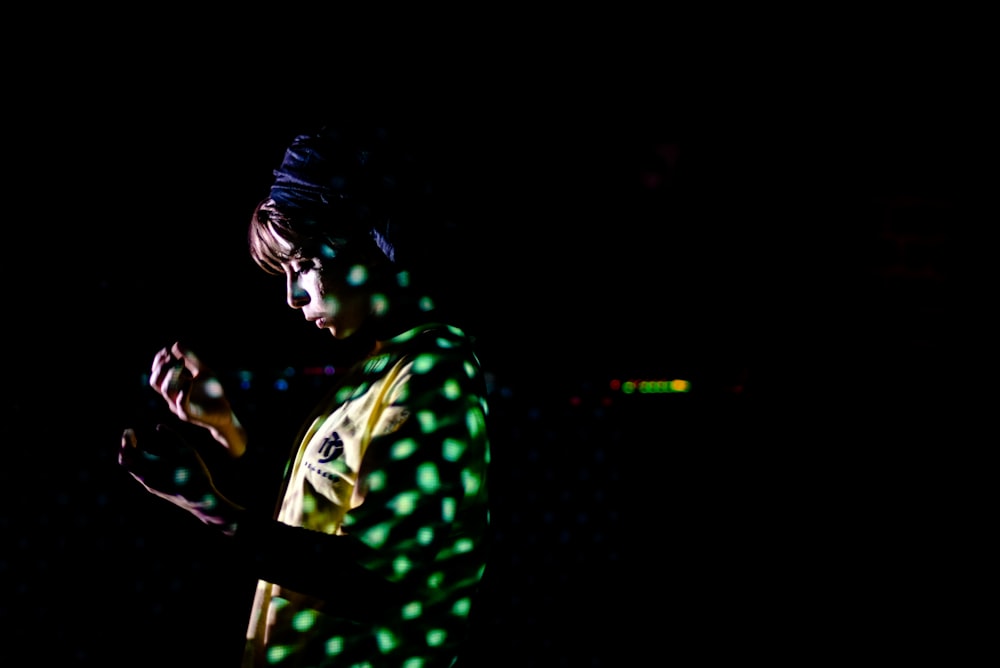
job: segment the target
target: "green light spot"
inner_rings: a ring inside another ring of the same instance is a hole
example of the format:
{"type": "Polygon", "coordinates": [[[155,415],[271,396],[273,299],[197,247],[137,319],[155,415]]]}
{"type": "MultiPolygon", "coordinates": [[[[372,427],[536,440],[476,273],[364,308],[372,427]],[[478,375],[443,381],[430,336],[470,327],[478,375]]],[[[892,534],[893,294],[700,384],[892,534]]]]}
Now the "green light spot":
{"type": "Polygon", "coordinates": [[[315,623],[317,616],[316,610],[303,610],[295,615],[292,621],[292,626],[296,631],[303,632],[308,631],[315,623]]]}
{"type": "Polygon", "coordinates": [[[438,358],[438,355],[426,354],[422,354],[415,359],[412,366],[413,372],[420,374],[426,373],[433,369],[434,365],[438,358]]]}
{"type": "Polygon", "coordinates": [[[427,586],[432,589],[438,589],[442,584],[444,580],[444,575],[440,572],[435,572],[428,577],[427,582],[427,586]]]}
{"type": "Polygon", "coordinates": [[[368,272],[366,267],[359,264],[351,267],[346,279],[349,284],[353,286],[359,286],[365,283],[368,278],[368,272]]]}
{"type": "Polygon", "coordinates": [[[453,547],[453,551],[457,553],[465,553],[471,551],[474,546],[474,542],[470,539],[464,538],[456,541],[453,547]]]}
{"type": "Polygon", "coordinates": [[[310,496],[305,496],[302,501],[302,506],[303,512],[308,513],[312,513],[316,511],[316,502],[314,497],[310,496]]]}
{"type": "Polygon", "coordinates": [[[431,494],[437,491],[440,487],[440,480],[436,464],[432,462],[426,462],[417,467],[417,477],[416,481],[419,488],[427,494],[431,494]]]}
{"type": "Polygon", "coordinates": [[[466,450],[467,444],[463,441],[450,438],[446,438],[443,443],[443,457],[446,461],[455,462],[459,460],[466,450]]]}
{"type": "Polygon", "coordinates": [[[417,534],[417,541],[422,545],[429,545],[433,540],[434,536],[434,532],[433,528],[429,527],[422,527],[417,534]]]}
{"type": "Polygon", "coordinates": [[[387,505],[394,510],[397,515],[409,515],[413,513],[420,495],[417,491],[408,491],[400,494],[393,498],[387,505]]]}
{"type": "Polygon", "coordinates": [[[409,272],[405,271],[399,271],[396,276],[397,284],[402,287],[406,287],[410,285],[411,278],[409,272]]]}
{"type": "Polygon", "coordinates": [[[389,357],[386,355],[379,355],[367,361],[365,365],[365,373],[369,374],[378,373],[385,369],[389,361],[389,357]]]}
{"type": "Polygon", "coordinates": [[[340,300],[336,297],[332,295],[324,295],[322,299],[328,311],[335,314],[339,312],[342,308],[342,304],[340,300]]]}
{"type": "Polygon", "coordinates": [[[453,400],[459,398],[461,395],[461,385],[456,379],[449,379],[444,384],[443,389],[443,393],[446,398],[453,400]]]}
{"type": "Polygon", "coordinates": [[[368,477],[369,488],[373,491],[378,491],[384,489],[386,481],[386,476],[384,472],[380,470],[371,473],[368,477]]]}
{"type": "Polygon", "coordinates": [[[336,392],[336,399],[338,403],[342,403],[349,399],[355,391],[355,387],[350,385],[345,385],[336,392]]]}
{"type": "Polygon", "coordinates": [[[453,348],[457,345],[450,340],[442,337],[436,338],[436,344],[439,348],[444,349],[449,349],[453,348]]]}
{"type": "Polygon", "coordinates": [[[389,532],[389,526],[383,523],[375,526],[363,534],[363,539],[365,543],[374,548],[379,548],[386,542],[389,532]]]}
{"type": "Polygon", "coordinates": [[[463,469],[461,476],[464,490],[467,496],[473,496],[479,491],[482,481],[480,476],[468,469],[463,469]]]}
{"type": "Polygon", "coordinates": [[[426,664],[425,660],[421,657],[410,657],[402,664],[402,668],[423,668],[426,664]]]}
{"type": "Polygon", "coordinates": [[[469,615],[471,608],[471,599],[467,597],[456,601],[452,607],[451,611],[453,615],[460,617],[465,617],[469,615]]]}
{"type": "MultiPolygon", "coordinates": [[[[363,397],[365,393],[369,390],[370,384],[368,383],[362,383],[355,387],[351,398],[358,398],[363,397]]],[[[377,360],[373,360],[373,363],[377,363],[377,360]]]]}
{"type": "Polygon", "coordinates": [[[180,467],[175,470],[174,475],[174,483],[179,486],[183,486],[189,481],[190,477],[190,470],[184,467],[180,467]]]}
{"type": "Polygon", "coordinates": [[[293,648],[286,645],[277,645],[269,648],[267,652],[267,661],[271,664],[279,664],[292,654],[293,648]]]}
{"type": "Polygon", "coordinates": [[[422,614],[422,604],[418,601],[414,601],[404,606],[401,612],[402,619],[414,619],[419,618],[422,614]]]}
{"type": "Polygon", "coordinates": [[[335,636],[327,639],[325,646],[325,652],[327,656],[337,656],[344,650],[344,638],[341,636],[335,636]]]}
{"type": "Polygon", "coordinates": [[[450,497],[442,498],[442,519],[445,521],[450,522],[454,520],[457,505],[455,499],[450,497]]]}
{"type": "Polygon", "coordinates": [[[483,412],[477,408],[471,408],[466,414],[466,424],[471,436],[476,437],[480,436],[485,431],[485,420],[483,412]]]}
{"type": "Polygon", "coordinates": [[[386,653],[390,652],[398,646],[398,640],[391,630],[383,628],[381,628],[376,631],[376,637],[379,648],[382,653],[386,653]]]}
{"type": "Polygon", "coordinates": [[[406,438],[400,440],[393,444],[390,453],[391,460],[397,461],[405,459],[417,450],[417,444],[415,440],[411,438],[406,438]]]}
{"type": "Polygon", "coordinates": [[[435,413],[431,411],[422,411],[417,413],[416,417],[421,427],[422,433],[431,433],[435,431],[437,427],[437,419],[435,413]]]}
{"type": "Polygon", "coordinates": [[[447,638],[447,632],[441,629],[432,629],[427,632],[426,639],[428,646],[434,647],[439,646],[445,642],[447,638]]]}
{"type": "Polygon", "coordinates": [[[371,312],[377,315],[383,315],[389,311],[390,304],[388,298],[382,294],[373,294],[370,299],[371,312]]]}
{"type": "Polygon", "coordinates": [[[435,306],[433,301],[430,297],[424,296],[419,301],[419,309],[424,312],[427,312],[433,310],[435,306]]]}
{"type": "Polygon", "coordinates": [[[412,329],[402,333],[391,340],[397,343],[402,343],[410,340],[414,338],[419,331],[416,329],[412,329]]]}
{"type": "Polygon", "coordinates": [[[403,555],[402,555],[393,560],[393,570],[396,575],[403,576],[412,569],[412,563],[410,559],[403,555]]]}

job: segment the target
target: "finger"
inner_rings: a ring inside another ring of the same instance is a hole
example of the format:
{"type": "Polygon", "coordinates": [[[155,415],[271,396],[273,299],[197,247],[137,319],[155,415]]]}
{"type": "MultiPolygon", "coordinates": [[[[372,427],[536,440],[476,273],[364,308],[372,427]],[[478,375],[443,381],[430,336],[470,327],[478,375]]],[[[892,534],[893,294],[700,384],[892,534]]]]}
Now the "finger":
{"type": "Polygon", "coordinates": [[[158,389],[162,384],[165,376],[178,364],[178,359],[174,357],[170,349],[164,348],[155,354],[151,367],[150,378],[150,385],[158,389]]]}
{"type": "Polygon", "coordinates": [[[175,342],[171,348],[171,353],[179,359],[193,376],[197,375],[205,369],[204,365],[199,357],[190,349],[183,345],[179,342],[175,342]]]}
{"type": "Polygon", "coordinates": [[[134,453],[137,448],[137,438],[133,429],[128,428],[123,431],[118,457],[118,461],[119,465],[128,467],[133,458],[134,453]]]}
{"type": "Polygon", "coordinates": [[[157,423],[154,428],[155,432],[160,435],[164,436],[168,436],[171,438],[176,439],[177,435],[175,431],[169,426],[163,423],[157,423]]]}
{"type": "Polygon", "coordinates": [[[179,365],[163,370],[160,377],[156,379],[157,383],[153,385],[155,390],[165,399],[172,412],[182,416],[182,410],[184,403],[184,395],[191,382],[191,375],[184,367],[179,365]]]}
{"type": "Polygon", "coordinates": [[[170,348],[164,348],[157,352],[154,358],[148,383],[171,404],[171,410],[180,415],[179,411],[183,405],[178,400],[177,395],[185,386],[189,384],[194,374],[188,370],[184,359],[175,354],[176,344],[170,348]]]}

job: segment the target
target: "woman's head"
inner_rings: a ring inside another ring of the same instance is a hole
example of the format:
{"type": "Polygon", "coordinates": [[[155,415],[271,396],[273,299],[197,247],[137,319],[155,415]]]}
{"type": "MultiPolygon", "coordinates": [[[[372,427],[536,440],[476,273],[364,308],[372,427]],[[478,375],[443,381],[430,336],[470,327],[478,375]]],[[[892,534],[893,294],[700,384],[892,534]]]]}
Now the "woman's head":
{"type": "Polygon", "coordinates": [[[325,127],[316,132],[296,136],[286,150],[280,166],[276,169],[264,213],[270,216],[273,225],[283,224],[275,215],[284,217],[289,224],[288,229],[275,228],[271,231],[294,236],[323,237],[370,237],[389,260],[395,262],[406,254],[405,239],[422,233],[434,225],[431,203],[430,174],[427,165],[418,162],[412,138],[390,133],[383,128],[362,126],[342,128],[325,127]]]}
{"type": "Polygon", "coordinates": [[[335,338],[344,339],[354,335],[370,317],[383,315],[389,305],[397,306],[401,292],[400,277],[406,274],[397,270],[372,239],[357,231],[345,229],[333,223],[325,225],[320,221],[300,213],[285,214],[270,197],[258,204],[251,219],[249,238],[251,258],[268,273],[286,276],[286,302],[292,308],[301,309],[306,319],[329,331],[335,338]]]}
{"type": "Polygon", "coordinates": [[[285,276],[288,305],[302,310],[305,317],[339,339],[351,336],[370,320],[386,322],[389,315],[414,314],[414,306],[430,311],[431,300],[408,297],[409,275],[396,260],[400,228],[420,225],[426,212],[424,205],[428,192],[424,181],[415,178],[413,159],[389,143],[385,131],[364,131],[351,134],[326,129],[318,133],[298,136],[286,151],[267,198],[258,203],[251,218],[248,237],[251,258],[266,272],[285,276]]]}

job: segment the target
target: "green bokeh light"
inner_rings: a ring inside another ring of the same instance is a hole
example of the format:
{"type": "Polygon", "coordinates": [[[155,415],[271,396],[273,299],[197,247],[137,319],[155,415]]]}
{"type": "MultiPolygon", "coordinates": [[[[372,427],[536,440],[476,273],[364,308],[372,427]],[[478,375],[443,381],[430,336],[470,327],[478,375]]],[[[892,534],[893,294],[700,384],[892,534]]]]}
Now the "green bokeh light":
{"type": "Polygon", "coordinates": [[[431,462],[425,462],[418,467],[416,473],[418,487],[425,493],[430,494],[435,493],[440,487],[440,479],[438,469],[435,463],[431,462]]]}

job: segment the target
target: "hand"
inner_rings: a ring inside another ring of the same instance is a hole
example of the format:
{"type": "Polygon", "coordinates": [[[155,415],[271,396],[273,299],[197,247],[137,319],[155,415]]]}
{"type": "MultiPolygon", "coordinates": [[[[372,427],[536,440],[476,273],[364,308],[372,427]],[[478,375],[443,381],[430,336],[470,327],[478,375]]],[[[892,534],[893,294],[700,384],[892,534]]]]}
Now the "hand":
{"type": "Polygon", "coordinates": [[[224,533],[231,535],[235,532],[236,524],[242,509],[224,497],[215,487],[209,471],[200,455],[177,434],[164,425],[158,425],[146,448],[139,448],[136,432],[132,429],[126,429],[122,437],[118,461],[147,491],[168,501],[194,515],[204,523],[219,527],[224,533]]]}
{"type": "Polygon", "coordinates": [[[175,342],[170,348],[163,348],[154,355],[149,383],[166,401],[171,411],[182,420],[208,429],[216,440],[223,444],[235,458],[243,455],[246,447],[246,436],[242,426],[232,410],[231,406],[217,377],[195,354],[175,342]]]}

